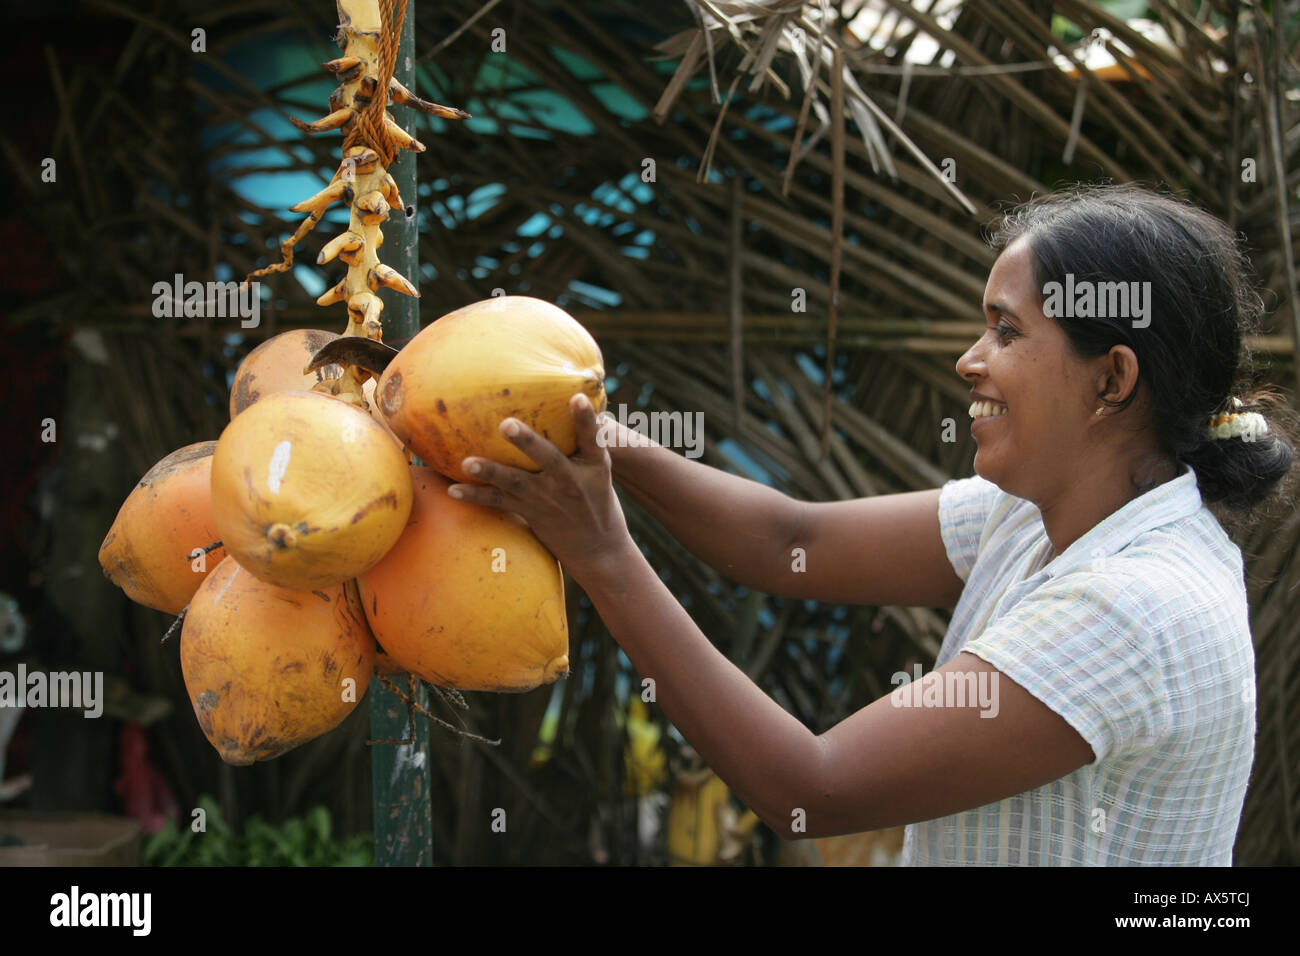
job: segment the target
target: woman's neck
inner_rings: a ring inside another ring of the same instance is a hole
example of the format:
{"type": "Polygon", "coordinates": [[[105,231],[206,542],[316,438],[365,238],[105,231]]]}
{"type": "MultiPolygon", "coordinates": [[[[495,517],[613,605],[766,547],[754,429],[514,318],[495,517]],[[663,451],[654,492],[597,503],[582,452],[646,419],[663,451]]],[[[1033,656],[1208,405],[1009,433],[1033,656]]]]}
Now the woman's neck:
{"type": "Polygon", "coordinates": [[[1047,561],[1053,560],[1092,528],[1133,500],[1177,477],[1179,470],[1176,459],[1156,452],[1146,452],[1132,458],[1123,468],[1115,469],[1116,479],[1107,482],[1092,474],[1080,476],[1052,501],[1038,504],[1047,534],[1053,546],[1047,561]]]}

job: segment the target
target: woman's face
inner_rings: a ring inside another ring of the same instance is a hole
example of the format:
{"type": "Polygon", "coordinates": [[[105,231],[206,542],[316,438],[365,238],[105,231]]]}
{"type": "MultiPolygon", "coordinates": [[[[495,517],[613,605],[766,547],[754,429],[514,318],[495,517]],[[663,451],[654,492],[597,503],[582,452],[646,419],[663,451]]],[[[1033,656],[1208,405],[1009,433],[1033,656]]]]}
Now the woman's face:
{"type": "Polygon", "coordinates": [[[978,447],[974,471],[1013,495],[1037,502],[1051,501],[1084,474],[1086,442],[1090,420],[1099,404],[1096,371],[1073,355],[1061,326],[1044,315],[1034,270],[1034,256],[1024,237],[1007,247],[996,261],[987,282],[983,304],[988,329],[957,362],[957,371],[970,385],[973,393],[992,402],[1000,413],[988,417],[978,410],[971,426],[978,447]]]}

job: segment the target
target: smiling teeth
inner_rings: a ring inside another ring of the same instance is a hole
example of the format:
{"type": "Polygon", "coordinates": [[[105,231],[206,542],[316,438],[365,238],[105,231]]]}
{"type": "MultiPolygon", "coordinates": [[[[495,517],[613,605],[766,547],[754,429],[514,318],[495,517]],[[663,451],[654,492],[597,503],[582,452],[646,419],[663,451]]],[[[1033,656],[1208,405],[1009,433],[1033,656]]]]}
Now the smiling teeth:
{"type": "Polygon", "coordinates": [[[976,401],[971,404],[968,410],[969,417],[974,418],[988,416],[998,416],[1006,413],[1007,408],[987,401],[976,401]]]}

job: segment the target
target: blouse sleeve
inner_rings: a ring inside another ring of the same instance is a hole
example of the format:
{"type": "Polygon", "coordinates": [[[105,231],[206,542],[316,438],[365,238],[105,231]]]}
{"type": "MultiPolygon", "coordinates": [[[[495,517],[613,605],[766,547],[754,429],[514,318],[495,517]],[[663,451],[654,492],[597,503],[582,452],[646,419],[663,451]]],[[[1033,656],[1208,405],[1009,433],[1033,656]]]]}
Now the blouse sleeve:
{"type": "Polygon", "coordinates": [[[952,480],[942,485],[939,502],[940,531],[950,563],[961,580],[967,581],[975,563],[984,530],[997,497],[1003,493],[997,485],[978,476],[952,480]]]}
{"type": "Polygon", "coordinates": [[[992,623],[961,650],[981,658],[1066,720],[1091,747],[1098,762],[1109,754],[1147,746],[1164,736],[1172,722],[1168,699],[1163,691],[1154,620],[1143,620],[1131,597],[1125,596],[1094,573],[1080,572],[1061,576],[1041,586],[992,623]]]}

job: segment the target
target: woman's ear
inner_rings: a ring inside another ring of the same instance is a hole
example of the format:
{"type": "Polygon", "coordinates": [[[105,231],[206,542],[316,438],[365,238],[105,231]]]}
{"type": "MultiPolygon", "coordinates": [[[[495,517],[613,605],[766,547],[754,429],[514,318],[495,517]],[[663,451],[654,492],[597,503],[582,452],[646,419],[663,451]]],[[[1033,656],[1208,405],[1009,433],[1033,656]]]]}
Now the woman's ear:
{"type": "Polygon", "coordinates": [[[1137,356],[1131,348],[1125,345],[1116,345],[1101,359],[1102,367],[1097,377],[1097,394],[1112,402],[1120,402],[1127,398],[1137,387],[1139,370],[1137,356]]]}

